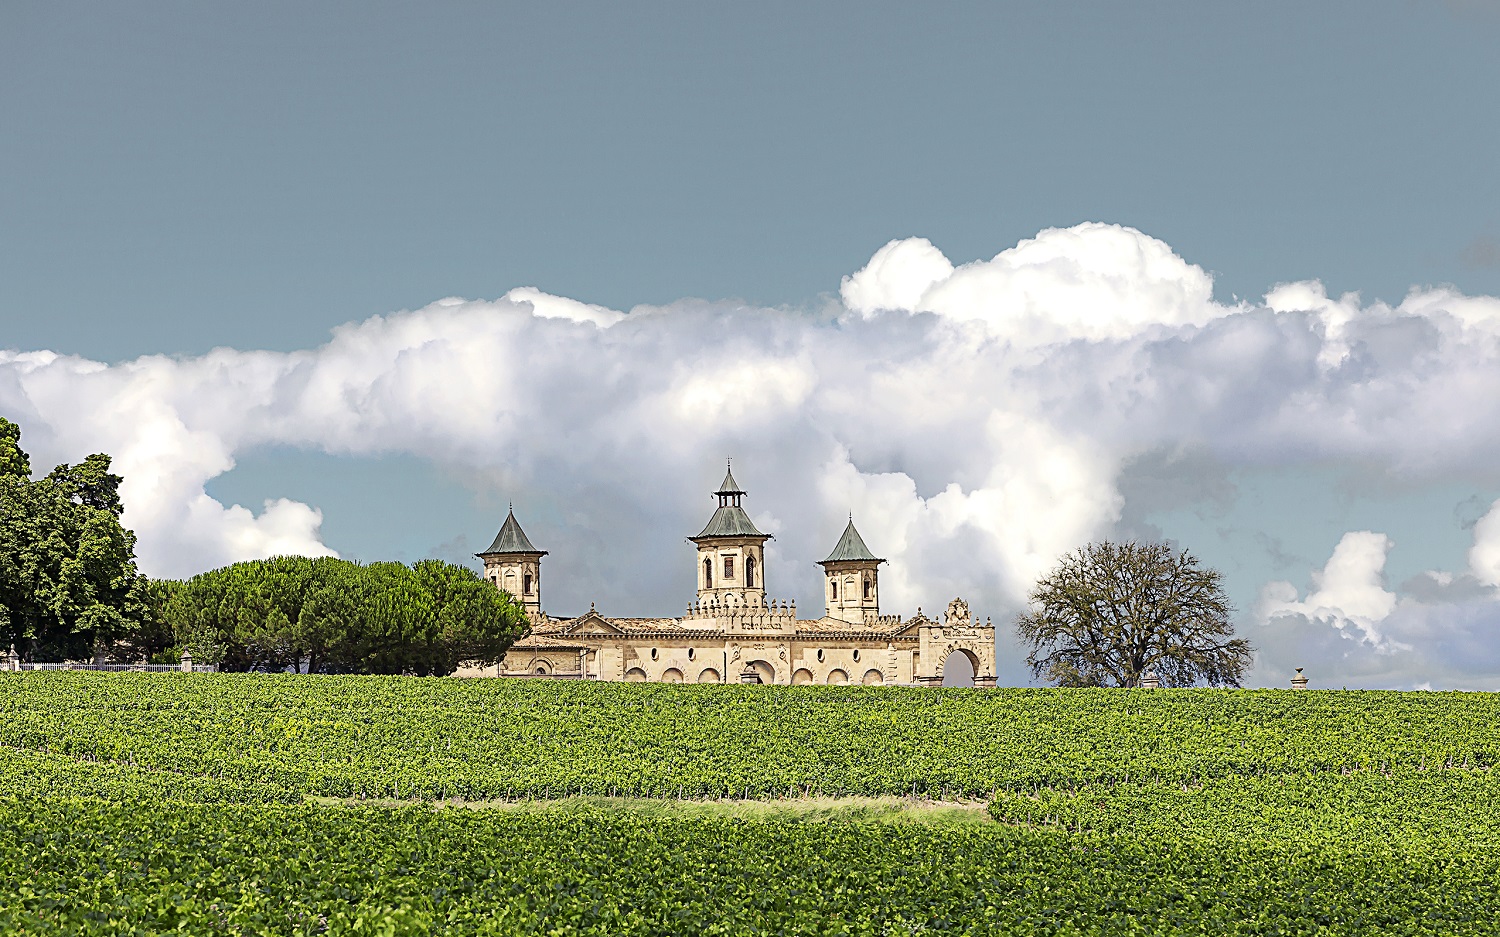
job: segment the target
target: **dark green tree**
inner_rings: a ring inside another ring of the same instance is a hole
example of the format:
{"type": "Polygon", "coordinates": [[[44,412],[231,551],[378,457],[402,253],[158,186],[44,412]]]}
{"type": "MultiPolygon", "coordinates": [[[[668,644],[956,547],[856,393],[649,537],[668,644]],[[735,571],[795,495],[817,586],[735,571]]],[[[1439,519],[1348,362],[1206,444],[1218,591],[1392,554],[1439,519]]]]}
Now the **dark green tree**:
{"type": "Polygon", "coordinates": [[[174,580],[152,580],[147,583],[146,598],[149,613],[139,627],[117,639],[110,653],[112,658],[124,661],[146,661],[150,663],[175,663],[179,661],[183,648],[167,616],[167,607],[183,584],[174,580]]]}
{"type": "Polygon", "coordinates": [[[87,659],[98,651],[109,652],[119,641],[141,628],[150,618],[146,579],[135,569],[134,534],[121,525],[120,477],[110,472],[110,456],[96,453],[77,465],[60,464],[42,479],[31,479],[29,458],[20,446],[20,428],[0,417],[0,639],[36,660],[87,659]]]}
{"type": "Polygon", "coordinates": [[[399,563],[360,564],[332,558],[278,557],[239,563],[192,577],[167,604],[166,616],[196,659],[217,663],[223,670],[294,670],[318,673],[450,674],[465,661],[493,663],[526,631],[521,607],[471,570],[431,559],[409,567],[399,563]]]}
{"type": "Polygon", "coordinates": [[[1155,673],[1163,686],[1192,686],[1203,680],[1212,686],[1239,686],[1254,657],[1248,640],[1233,638],[1232,608],[1222,588],[1220,572],[1204,566],[1191,554],[1162,543],[1092,543],[1070,554],[1031,591],[1029,609],[1017,618],[1017,634],[1030,651],[1027,662],[1034,676],[1062,686],[1139,686],[1146,673],[1155,673]]]}

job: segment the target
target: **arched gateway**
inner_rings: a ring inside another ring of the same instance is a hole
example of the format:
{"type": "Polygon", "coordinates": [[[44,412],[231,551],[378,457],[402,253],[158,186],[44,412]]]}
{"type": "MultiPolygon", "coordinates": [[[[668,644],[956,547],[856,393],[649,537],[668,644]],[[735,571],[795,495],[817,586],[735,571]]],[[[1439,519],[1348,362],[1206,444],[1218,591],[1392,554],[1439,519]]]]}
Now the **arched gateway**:
{"type": "Polygon", "coordinates": [[[950,601],[941,622],[927,617],[920,610],[908,617],[880,612],[879,567],[887,562],[871,553],[850,517],[831,554],[822,561],[825,609],[819,618],[799,618],[796,602],[773,598],[767,589],[764,549],[771,536],[760,531],[743,506],[746,494],[729,471],[715,493],[717,508],[701,532],[689,539],[695,546],[691,575],[698,592],[681,618],[608,617],[592,609],[580,616],[556,616],[541,610],[541,552],[531,544],[511,511],[490,549],[481,554],[486,576],[497,588],[515,588],[532,627],[498,666],[459,668],[459,676],[502,676],[670,682],[791,684],[942,685],[956,653],[973,673],[972,686],[994,686],[995,632],[991,622],[972,617],[963,599],[950,601]],[[539,659],[547,660],[547,674],[537,673],[539,659]]]}

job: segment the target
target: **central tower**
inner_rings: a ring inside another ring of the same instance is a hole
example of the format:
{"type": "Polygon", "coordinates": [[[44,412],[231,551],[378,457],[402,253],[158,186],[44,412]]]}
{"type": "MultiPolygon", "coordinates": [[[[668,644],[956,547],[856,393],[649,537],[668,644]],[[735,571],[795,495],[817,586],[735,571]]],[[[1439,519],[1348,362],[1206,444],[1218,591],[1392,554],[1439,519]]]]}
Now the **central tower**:
{"type": "Polygon", "coordinates": [[[717,509],[701,533],[689,540],[697,545],[696,575],[699,601],[734,605],[765,606],[764,543],[772,537],[759,531],[741,506],[741,500],[746,493],[733,478],[731,466],[715,495],[718,499],[717,509]]]}

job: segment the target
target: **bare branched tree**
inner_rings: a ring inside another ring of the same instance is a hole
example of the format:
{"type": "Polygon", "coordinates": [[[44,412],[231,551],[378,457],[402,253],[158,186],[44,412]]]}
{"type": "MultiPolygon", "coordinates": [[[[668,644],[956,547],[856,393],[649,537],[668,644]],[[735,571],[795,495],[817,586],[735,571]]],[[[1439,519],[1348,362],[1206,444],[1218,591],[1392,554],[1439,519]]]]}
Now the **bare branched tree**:
{"type": "Polygon", "coordinates": [[[1161,543],[1105,543],[1090,544],[1064,557],[1057,569],[1041,580],[1030,594],[1030,608],[1016,619],[1019,636],[1031,650],[1027,660],[1034,676],[1064,686],[1139,686],[1144,675],[1154,672],[1163,686],[1193,686],[1201,680],[1212,686],[1238,686],[1252,662],[1253,649],[1247,640],[1233,638],[1232,609],[1222,588],[1220,572],[1201,566],[1194,556],[1161,543]]]}

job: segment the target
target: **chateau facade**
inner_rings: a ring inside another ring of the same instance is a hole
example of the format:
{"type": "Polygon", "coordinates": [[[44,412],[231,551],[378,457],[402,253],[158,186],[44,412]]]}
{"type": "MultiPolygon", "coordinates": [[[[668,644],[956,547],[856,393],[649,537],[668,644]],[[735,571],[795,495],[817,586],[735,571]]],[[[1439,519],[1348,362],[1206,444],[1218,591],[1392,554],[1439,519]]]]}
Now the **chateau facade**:
{"type": "Polygon", "coordinates": [[[851,519],[829,556],[823,560],[825,610],[820,618],[799,619],[796,603],[767,597],[763,546],[772,537],[759,531],[741,505],[745,493],[729,471],[717,492],[718,507],[701,533],[688,539],[696,546],[694,574],[698,582],[697,596],[681,618],[616,618],[591,610],[577,617],[557,617],[543,611],[541,559],[548,553],[532,545],[511,510],[490,548],[481,554],[487,579],[516,598],[530,619],[530,633],[517,641],[498,665],[461,669],[458,675],[704,683],[941,685],[952,656],[962,654],[972,668],[976,687],[995,685],[995,631],[991,624],[972,617],[963,599],[950,601],[941,622],[917,613],[908,618],[880,612],[878,567],[886,562],[869,551],[851,519]]]}

